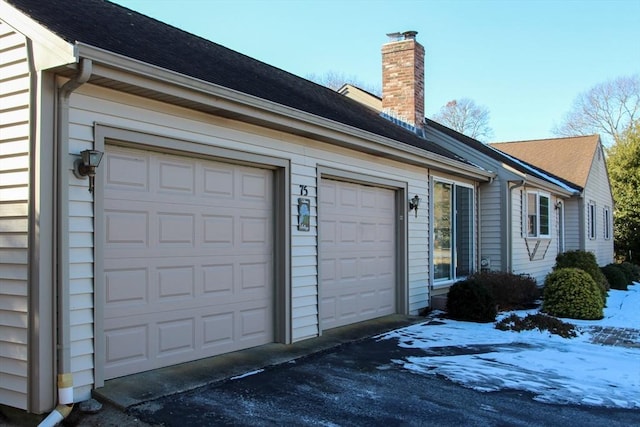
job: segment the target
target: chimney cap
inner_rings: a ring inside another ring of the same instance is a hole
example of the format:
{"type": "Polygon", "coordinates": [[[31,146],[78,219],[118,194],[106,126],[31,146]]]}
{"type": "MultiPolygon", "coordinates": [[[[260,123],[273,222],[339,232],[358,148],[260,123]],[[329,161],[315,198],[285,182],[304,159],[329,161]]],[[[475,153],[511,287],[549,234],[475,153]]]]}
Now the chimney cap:
{"type": "Polygon", "coordinates": [[[417,31],[411,30],[410,31],[406,31],[401,34],[403,35],[405,40],[415,40],[416,36],[418,33],[417,31]]]}
{"type": "Polygon", "coordinates": [[[391,42],[394,42],[406,40],[415,40],[418,33],[419,32],[415,31],[411,30],[411,31],[398,32],[388,33],[386,34],[389,38],[391,42]]]}

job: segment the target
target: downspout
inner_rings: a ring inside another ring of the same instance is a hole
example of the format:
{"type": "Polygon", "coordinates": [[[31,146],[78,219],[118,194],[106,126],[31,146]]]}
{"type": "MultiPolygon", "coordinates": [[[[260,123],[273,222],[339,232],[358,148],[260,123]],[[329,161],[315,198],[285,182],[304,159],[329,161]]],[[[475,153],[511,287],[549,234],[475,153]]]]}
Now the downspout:
{"type": "Polygon", "coordinates": [[[57,107],[54,168],[55,186],[54,202],[55,206],[54,234],[55,248],[54,263],[56,283],[55,292],[55,298],[57,306],[56,315],[57,374],[58,394],[58,406],[41,422],[39,426],[54,426],[67,416],[71,411],[73,403],[73,379],[71,371],[71,348],[69,332],[70,328],[69,254],[69,226],[68,222],[69,214],[69,171],[72,166],[69,157],[69,101],[71,93],[89,80],[92,72],[92,61],[82,57],[79,62],[79,69],[76,75],[59,88],[57,96],[57,107]]]}
{"type": "Polygon", "coordinates": [[[507,231],[507,271],[512,273],[513,263],[513,226],[512,221],[513,215],[512,210],[513,206],[512,199],[512,190],[525,186],[525,180],[518,181],[507,181],[507,217],[505,222],[508,228],[507,231]]]}

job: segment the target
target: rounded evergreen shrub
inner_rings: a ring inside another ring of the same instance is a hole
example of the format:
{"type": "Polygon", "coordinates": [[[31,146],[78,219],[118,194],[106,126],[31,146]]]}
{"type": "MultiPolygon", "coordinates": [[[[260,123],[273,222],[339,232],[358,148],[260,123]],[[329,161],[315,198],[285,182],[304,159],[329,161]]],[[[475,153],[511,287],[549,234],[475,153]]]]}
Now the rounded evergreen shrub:
{"type": "Polygon", "coordinates": [[[603,318],[604,303],[598,286],[589,274],[579,268],[561,268],[552,272],[546,277],[544,286],[542,311],[554,316],[569,318],[591,320],[603,318]]]}
{"type": "Polygon", "coordinates": [[[601,296],[604,302],[606,303],[607,295],[609,288],[609,284],[605,276],[601,271],[594,254],[587,251],[575,250],[558,254],[556,258],[556,263],[553,268],[554,270],[564,268],[578,268],[588,273],[600,288],[601,296]]]}
{"type": "Polygon", "coordinates": [[[476,272],[467,279],[486,287],[492,295],[499,310],[507,310],[526,309],[535,307],[537,301],[540,297],[540,289],[537,285],[536,281],[531,276],[498,271],[476,272]]]}
{"type": "Polygon", "coordinates": [[[494,298],[487,288],[470,280],[465,280],[453,284],[449,290],[447,298],[447,312],[452,319],[477,322],[494,322],[497,312],[494,298]]]}
{"type": "Polygon", "coordinates": [[[627,286],[631,281],[625,273],[620,264],[611,263],[601,268],[602,272],[605,276],[612,289],[623,290],[627,290],[627,286]]]}
{"type": "Polygon", "coordinates": [[[640,282],[640,266],[636,264],[629,262],[625,261],[620,264],[618,264],[625,274],[627,275],[628,283],[635,282],[640,282]]]}

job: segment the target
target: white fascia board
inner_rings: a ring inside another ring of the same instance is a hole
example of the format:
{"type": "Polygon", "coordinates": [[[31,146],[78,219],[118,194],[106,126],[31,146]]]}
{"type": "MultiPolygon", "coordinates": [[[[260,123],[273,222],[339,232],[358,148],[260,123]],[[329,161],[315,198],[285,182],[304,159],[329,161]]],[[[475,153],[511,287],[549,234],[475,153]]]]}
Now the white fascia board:
{"type": "Polygon", "coordinates": [[[72,63],[77,62],[77,58],[74,51],[74,46],[61,38],[6,2],[0,0],[0,16],[5,23],[24,36],[31,41],[34,55],[34,65],[37,70],[44,70],[72,63]]]}
{"type": "Polygon", "coordinates": [[[488,171],[385,137],[260,98],[215,84],[207,82],[82,43],[77,43],[76,48],[78,57],[91,59],[94,63],[94,74],[113,79],[203,104],[240,115],[245,115],[297,131],[297,133],[307,135],[316,135],[326,140],[339,141],[344,144],[355,148],[360,147],[406,162],[458,173],[474,179],[486,180],[495,177],[495,173],[488,171]]]}
{"type": "Polygon", "coordinates": [[[550,192],[555,195],[567,197],[575,196],[579,193],[574,190],[569,190],[568,187],[555,185],[539,178],[533,177],[525,174],[525,179],[527,183],[546,190],[550,192]]]}
{"type": "Polygon", "coordinates": [[[580,193],[575,190],[568,188],[570,187],[556,185],[550,182],[530,175],[519,171],[506,164],[503,164],[504,169],[509,171],[514,174],[518,176],[525,181],[525,185],[531,185],[539,188],[544,189],[555,195],[566,197],[570,197],[575,196],[580,193]]]}

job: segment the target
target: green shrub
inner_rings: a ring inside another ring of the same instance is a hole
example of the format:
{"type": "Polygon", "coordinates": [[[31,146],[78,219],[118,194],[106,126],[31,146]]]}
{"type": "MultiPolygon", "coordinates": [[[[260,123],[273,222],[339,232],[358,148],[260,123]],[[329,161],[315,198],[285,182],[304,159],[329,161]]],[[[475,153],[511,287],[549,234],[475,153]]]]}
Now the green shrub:
{"type": "Polygon", "coordinates": [[[575,325],[562,321],[557,318],[540,313],[530,314],[523,318],[514,313],[500,320],[496,325],[497,329],[505,331],[510,330],[519,332],[525,330],[530,330],[537,329],[541,331],[547,331],[565,338],[572,338],[577,336],[575,325]]]}
{"type": "Polygon", "coordinates": [[[540,297],[540,291],[534,279],[527,275],[521,275],[505,272],[489,271],[491,272],[479,272],[472,275],[466,280],[468,280],[486,287],[492,295],[499,310],[505,310],[524,309],[531,308],[536,306],[536,302],[540,297]]]}
{"type": "Polygon", "coordinates": [[[628,285],[632,282],[640,282],[640,266],[626,261],[619,264],[620,268],[624,271],[628,278],[628,285]]]}
{"type": "Polygon", "coordinates": [[[573,268],[560,268],[549,274],[545,280],[543,295],[543,302],[542,311],[554,316],[588,320],[601,319],[603,316],[603,311],[604,303],[597,285],[590,275],[581,269],[573,268]]]}
{"type": "Polygon", "coordinates": [[[628,276],[622,268],[620,264],[611,263],[600,269],[605,276],[612,289],[623,290],[627,290],[627,286],[631,281],[628,276]]]}
{"type": "Polygon", "coordinates": [[[449,290],[446,304],[449,317],[459,320],[478,322],[494,322],[497,313],[495,301],[491,294],[487,288],[467,279],[453,284],[449,290]]]}
{"type": "Polygon", "coordinates": [[[554,270],[564,268],[578,268],[588,273],[600,288],[601,296],[606,305],[607,293],[609,289],[609,284],[606,278],[599,268],[594,254],[587,251],[574,250],[576,251],[568,251],[557,255],[554,270]]]}

